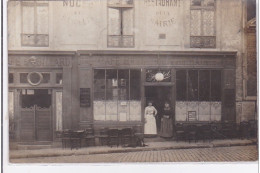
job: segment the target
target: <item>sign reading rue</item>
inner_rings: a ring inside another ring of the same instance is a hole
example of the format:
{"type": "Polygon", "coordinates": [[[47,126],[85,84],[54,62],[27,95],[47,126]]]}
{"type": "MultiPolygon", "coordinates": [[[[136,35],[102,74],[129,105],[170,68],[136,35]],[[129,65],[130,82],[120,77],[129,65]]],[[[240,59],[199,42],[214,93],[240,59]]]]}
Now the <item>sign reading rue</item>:
{"type": "Polygon", "coordinates": [[[91,105],[90,90],[90,88],[80,88],[80,107],[90,107],[91,105]]]}

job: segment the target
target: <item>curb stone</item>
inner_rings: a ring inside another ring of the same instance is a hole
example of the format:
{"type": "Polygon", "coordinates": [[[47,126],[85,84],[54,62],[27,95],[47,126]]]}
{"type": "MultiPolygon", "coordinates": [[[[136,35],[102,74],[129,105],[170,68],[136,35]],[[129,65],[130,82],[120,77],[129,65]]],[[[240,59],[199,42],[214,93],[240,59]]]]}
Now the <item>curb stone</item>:
{"type": "Polygon", "coordinates": [[[16,155],[10,155],[10,159],[32,158],[43,157],[56,157],[63,156],[82,155],[102,154],[117,153],[135,152],[142,151],[154,151],[163,150],[184,149],[203,148],[211,148],[224,147],[239,146],[254,145],[257,143],[253,141],[249,142],[239,143],[224,143],[216,144],[212,143],[199,145],[185,146],[176,146],[160,147],[134,148],[108,150],[96,151],[89,151],[75,152],[75,149],[74,152],[66,153],[46,153],[36,154],[16,155]]]}

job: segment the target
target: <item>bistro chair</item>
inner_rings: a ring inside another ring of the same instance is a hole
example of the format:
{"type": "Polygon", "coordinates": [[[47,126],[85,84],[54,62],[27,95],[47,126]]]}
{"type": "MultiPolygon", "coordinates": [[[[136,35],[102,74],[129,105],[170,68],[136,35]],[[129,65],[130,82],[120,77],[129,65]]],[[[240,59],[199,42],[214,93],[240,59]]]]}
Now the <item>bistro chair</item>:
{"type": "Polygon", "coordinates": [[[125,128],[121,130],[119,130],[120,144],[123,146],[131,146],[133,142],[134,136],[132,128],[125,128]]]}
{"type": "Polygon", "coordinates": [[[257,137],[257,121],[255,120],[249,120],[248,124],[249,122],[249,135],[252,139],[253,136],[253,138],[257,137]]]}
{"type": "Polygon", "coordinates": [[[240,131],[240,138],[242,139],[247,138],[248,139],[250,135],[249,127],[249,123],[247,121],[244,121],[240,122],[239,133],[240,131]]]}
{"type": "Polygon", "coordinates": [[[221,127],[221,123],[217,122],[218,121],[214,121],[210,123],[211,130],[212,136],[211,136],[213,140],[215,139],[219,139],[223,137],[224,136],[220,133],[221,127]]]}
{"type": "Polygon", "coordinates": [[[230,138],[230,139],[235,137],[236,133],[236,127],[234,123],[232,122],[223,122],[221,128],[220,133],[222,134],[224,138],[230,138]]]}
{"type": "Polygon", "coordinates": [[[185,138],[185,129],[183,124],[181,123],[177,123],[175,129],[176,129],[175,134],[176,139],[177,143],[180,139],[184,140],[185,138]]]}
{"type": "Polygon", "coordinates": [[[200,126],[199,125],[197,130],[198,138],[199,139],[200,139],[204,141],[209,140],[209,142],[212,138],[212,133],[210,124],[204,124],[200,126]]]}
{"type": "Polygon", "coordinates": [[[93,128],[88,128],[84,130],[83,138],[85,146],[94,146],[95,144],[95,137],[93,128]]]}
{"type": "Polygon", "coordinates": [[[103,146],[104,145],[108,145],[108,129],[107,128],[104,128],[100,129],[99,135],[96,136],[100,139],[99,140],[101,145],[103,146]]]}
{"type": "Polygon", "coordinates": [[[84,133],[84,131],[71,131],[70,134],[70,138],[71,150],[74,148],[79,149],[77,148],[81,148],[81,141],[83,137],[84,133]]]}
{"type": "Polygon", "coordinates": [[[111,148],[113,145],[116,145],[118,148],[119,144],[119,130],[117,129],[108,129],[108,144],[111,148]]]}
{"type": "Polygon", "coordinates": [[[190,141],[194,140],[196,143],[198,139],[198,135],[197,130],[198,130],[196,125],[188,125],[186,128],[186,138],[189,142],[190,144],[190,141]]]}
{"type": "Polygon", "coordinates": [[[62,138],[61,136],[62,144],[62,148],[66,148],[68,144],[69,146],[70,144],[70,139],[71,133],[72,131],[68,129],[64,130],[62,132],[62,138]]]}

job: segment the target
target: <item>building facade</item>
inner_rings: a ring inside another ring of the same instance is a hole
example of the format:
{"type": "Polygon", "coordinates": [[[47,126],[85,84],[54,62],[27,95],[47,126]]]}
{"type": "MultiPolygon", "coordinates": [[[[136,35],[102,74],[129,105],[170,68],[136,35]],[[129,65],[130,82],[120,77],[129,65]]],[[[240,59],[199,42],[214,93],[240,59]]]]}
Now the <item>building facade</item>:
{"type": "Polygon", "coordinates": [[[8,1],[8,12],[9,117],[14,139],[18,141],[55,141],[55,132],[65,129],[76,129],[93,128],[96,134],[103,127],[133,127],[142,134],[144,123],[144,109],[148,101],[152,100],[159,112],[164,101],[169,101],[175,113],[173,122],[194,123],[222,122],[226,121],[239,123],[245,121],[256,119],[256,33],[255,12],[255,2],[243,0],[91,0],[65,0],[61,1],[8,1]]]}

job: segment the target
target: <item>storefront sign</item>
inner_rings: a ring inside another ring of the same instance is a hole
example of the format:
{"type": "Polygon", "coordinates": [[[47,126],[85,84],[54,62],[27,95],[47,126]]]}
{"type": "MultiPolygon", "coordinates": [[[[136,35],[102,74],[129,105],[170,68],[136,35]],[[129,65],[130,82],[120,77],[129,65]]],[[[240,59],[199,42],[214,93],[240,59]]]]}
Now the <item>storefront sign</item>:
{"type": "Polygon", "coordinates": [[[90,107],[91,105],[90,92],[90,88],[80,88],[80,107],[90,107]]]}
{"type": "Polygon", "coordinates": [[[66,67],[71,66],[71,59],[67,57],[48,56],[9,56],[9,58],[8,63],[9,67],[66,67]]]}
{"type": "MultiPolygon", "coordinates": [[[[204,57],[189,57],[177,58],[166,56],[168,57],[162,57],[158,58],[157,56],[148,56],[144,57],[138,56],[123,56],[118,57],[112,56],[89,56],[85,57],[80,57],[79,62],[79,66],[90,65],[96,67],[100,66],[98,67],[121,66],[143,66],[141,67],[148,66],[157,66],[164,67],[162,66],[173,67],[225,67],[227,66],[225,58],[219,57],[220,58],[204,57]]],[[[229,67],[235,67],[235,61],[231,60],[232,63],[229,62],[229,67]]]]}

